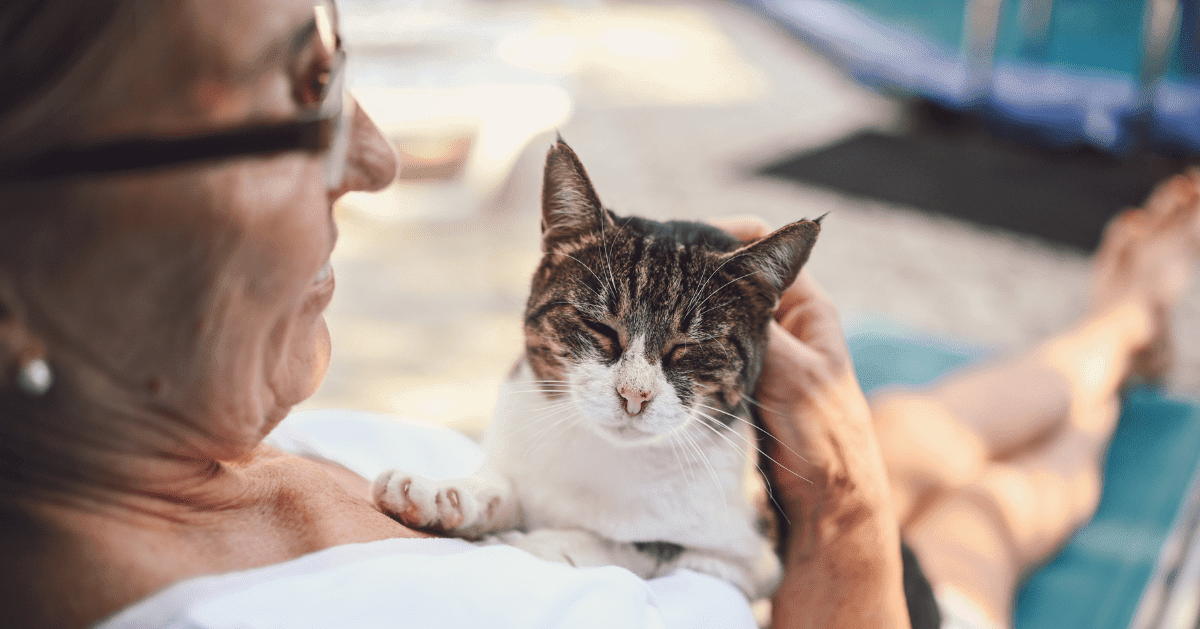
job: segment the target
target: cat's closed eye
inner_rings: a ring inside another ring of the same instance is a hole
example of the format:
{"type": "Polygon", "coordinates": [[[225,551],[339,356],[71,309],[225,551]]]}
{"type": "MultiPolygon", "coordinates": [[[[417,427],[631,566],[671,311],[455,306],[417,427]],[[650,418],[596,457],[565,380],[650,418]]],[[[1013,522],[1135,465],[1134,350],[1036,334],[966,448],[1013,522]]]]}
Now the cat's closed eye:
{"type": "Polygon", "coordinates": [[[581,322],[599,337],[608,344],[608,351],[611,358],[615,359],[619,357],[623,350],[619,333],[611,327],[602,323],[593,320],[586,317],[581,317],[581,322]]]}
{"type": "Polygon", "coordinates": [[[684,356],[687,352],[688,343],[678,343],[669,347],[663,354],[663,362],[665,366],[675,362],[684,356]]]}

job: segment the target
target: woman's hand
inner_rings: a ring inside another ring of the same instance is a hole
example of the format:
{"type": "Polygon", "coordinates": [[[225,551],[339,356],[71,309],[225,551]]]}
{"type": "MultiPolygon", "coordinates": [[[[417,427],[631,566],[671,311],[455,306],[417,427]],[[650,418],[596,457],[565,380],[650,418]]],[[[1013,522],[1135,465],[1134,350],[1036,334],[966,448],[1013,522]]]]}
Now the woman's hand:
{"type": "MultiPolygon", "coordinates": [[[[774,627],[906,627],[909,623],[903,591],[898,526],[891,504],[886,473],[873,428],[869,408],[857,382],[836,311],[828,297],[804,271],[783,295],[770,329],[767,352],[756,396],[766,428],[775,437],[762,443],[772,460],[770,470],[790,528],[785,558],[785,579],[774,602],[774,627]]],[[[722,220],[718,225],[744,241],[764,235],[769,231],[760,219],[742,218],[722,220]]]]}
{"type": "Polygon", "coordinates": [[[836,312],[830,300],[807,273],[802,272],[784,294],[771,327],[757,398],[765,426],[776,439],[762,444],[775,462],[772,476],[791,523],[793,542],[809,552],[855,526],[860,519],[878,514],[892,517],[887,478],[872,424],[869,408],[857,381],[836,312]]]}

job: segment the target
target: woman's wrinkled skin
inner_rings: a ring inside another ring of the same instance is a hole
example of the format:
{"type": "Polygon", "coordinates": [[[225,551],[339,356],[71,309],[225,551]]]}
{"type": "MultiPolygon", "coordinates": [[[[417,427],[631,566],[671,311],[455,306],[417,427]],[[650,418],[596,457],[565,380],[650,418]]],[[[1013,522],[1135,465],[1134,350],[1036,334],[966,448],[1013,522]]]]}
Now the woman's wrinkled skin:
{"type": "MultiPolygon", "coordinates": [[[[21,454],[20,477],[36,483],[0,482],[2,516],[14,526],[0,544],[0,607],[17,611],[16,626],[84,626],[183,577],[274,563],[332,545],[414,534],[372,508],[365,480],[263,447],[260,439],[319,385],[329,362],[330,340],[322,313],[333,295],[334,278],[314,281],[337,242],[331,204],[348,190],[377,190],[395,179],[394,153],[366,114],[356,109],[345,181],[338,190],[325,190],[322,157],[300,152],[74,182],[64,197],[74,202],[22,267],[0,268],[0,345],[6,374],[31,352],[44,356],[56,373],[54,413],[40,413],[37,427],[7,425],[2,429],[29,444],[21,454]]],[[[134,90],[124,105],[88,128],[93,140],[139,133],[221,128],[254,120],[286,120],[302,114],[293,97],[295,74],[280,46],[312,19],[312,4],[293,0],[206,0],[163,9],[151,36],[133,41],[113,66],[110,84],[134,90]]]]}

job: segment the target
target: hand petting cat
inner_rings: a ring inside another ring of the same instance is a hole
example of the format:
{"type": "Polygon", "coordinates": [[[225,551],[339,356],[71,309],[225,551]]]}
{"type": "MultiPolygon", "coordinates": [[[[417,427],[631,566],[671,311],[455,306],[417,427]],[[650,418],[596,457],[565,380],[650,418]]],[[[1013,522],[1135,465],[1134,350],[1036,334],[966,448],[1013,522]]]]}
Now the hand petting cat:
{"type": "Polygon", "coordinates": [[[907,623],[897,526],[867,404],[857,383],[833,307],[802,269],[820,231],[819,221],[801,220],[769,233],[759,220],[729,222],[731,235],[707,225],[619,216],[603,206],[577,155],[560,139],[548,151],[543,192],[543,259],[535,271],[525,315],[526,351],[503,386],[484,441],[485,463],[471,477],[433,481],[396,469],[379,475],[372,494],[382,510],[410,526],[487,543],[507,543],[545,559],[580,567],[617,565],[647,579],[688,569],[734,584],[751,601],[771,596],[782,581],[775,626],[903,626],[907,623]],[[755,462],[756,441],[766,452],[758,467],[773,481],[775,506],[789,525],[781,534],[782,558],[764,534],[743,480],[755,462]],[[755,438],[755,405],[770,436],[755,438]]]}
{"type": "MultiPolygon", "coordinates": [[[[836,311],[829,297],[804,270],[783,294],[772,325],[763,370],[756,392],[765,426],[778,441],[762,441],[772,461],[770,470],[778,497],[791,524],[784,560],[784,580],[774,600],[773,627],[906,627],[910,624],[902,586],[899,532],[890,500],[886,473],[867,403],[856,379],[836,311]]],[[[771,232],[760,218],[740,217],[714,221],[715,225],[746,242],[771,232]]]]}

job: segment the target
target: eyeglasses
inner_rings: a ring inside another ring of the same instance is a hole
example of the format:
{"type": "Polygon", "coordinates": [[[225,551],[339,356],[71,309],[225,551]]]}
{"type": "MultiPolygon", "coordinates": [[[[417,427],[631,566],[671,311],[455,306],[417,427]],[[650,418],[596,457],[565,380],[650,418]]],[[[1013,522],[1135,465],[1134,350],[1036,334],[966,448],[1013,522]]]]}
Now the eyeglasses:
{"type": "Polygon", "coordinates": [[[251,125],[178,136],[151,136],[116,140],[88,146],[53,149],[15,160],[0,163],[0,183],[33,182],[73,177],[149,170],[247,156],[262,156],[292,151],[325,152],[325,183],[330,190],[341,186],[349,147],[352,108],[346,94],[344,79],[345,56],[335,32],[336,14],[331,3],[320,1],[315,5],[316,33],[331,58],[331,65],[318,108],[309,115],[284,122],[251,125]]]}

